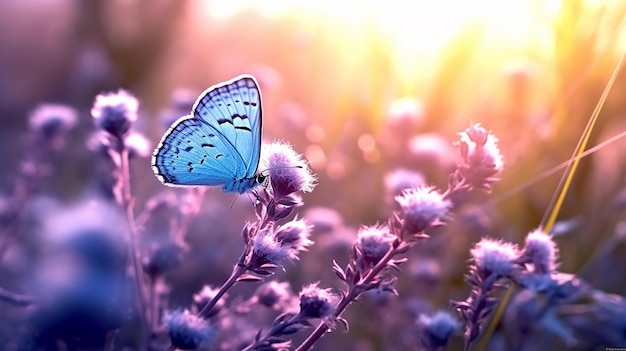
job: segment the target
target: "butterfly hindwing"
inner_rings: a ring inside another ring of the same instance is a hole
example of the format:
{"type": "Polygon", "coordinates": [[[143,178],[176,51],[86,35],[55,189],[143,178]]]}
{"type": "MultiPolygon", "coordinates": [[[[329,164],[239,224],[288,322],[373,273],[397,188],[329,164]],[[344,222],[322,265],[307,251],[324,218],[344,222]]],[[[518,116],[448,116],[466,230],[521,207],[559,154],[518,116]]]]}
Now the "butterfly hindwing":
{"type": "Polygon", "coordinates": [[[227,82],[209,88],[198,98],[192,110],[192,115],[183,117],[176,121],[163,137],[153,155],[152,164],[154,172],[164,184],[176,186],[199,185],[223,185],[223,191],[245,193],[256,185],[255,176],[259,161],[261,138],[261,98],[257,83],[252,76],[244,75],[227,82]]]}

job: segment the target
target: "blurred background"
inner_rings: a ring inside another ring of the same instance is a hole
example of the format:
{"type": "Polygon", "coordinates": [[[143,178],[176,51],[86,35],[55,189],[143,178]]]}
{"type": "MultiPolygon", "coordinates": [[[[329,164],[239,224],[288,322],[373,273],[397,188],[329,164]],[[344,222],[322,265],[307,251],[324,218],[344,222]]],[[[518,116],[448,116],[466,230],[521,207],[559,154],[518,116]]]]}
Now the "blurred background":
{"type": "MultiPolygon", "coordinates": [[[[155,0],[0,0],[0,191],[8,197],[23,166],[22,159],[38,146],[28,142],[29,117],[40,103],[62,103],[78,110],[78,127],[67,135],[65,151],[49,156],[50,169],[31,208],[35,224],[50,208],[78,203],[100,188],[96,180],[103,171],[86,142],[94,129],[89,111],[97,93],[125,88],[140,99],[140,119],[133,129],[148,138],[150,152],[171,122],[188,112],[199,93],[210,86],[246,72],[255,75],[261,86],[264,106],[263,139],[289,141],[310,163],[320,183],[306,198],[300,215],[325,225],[313,238],[317,245],[284,275],[298,292],[300,285],[322,279],[323,284],[338,286],[330,270],[333,255],[344,263],[358,227],[385,221],[393,208],[393,194],[407,185],[426,183],[445,189],[447,178],[459,159],[453,141],[473,121],[496,133],[506,162],[502,180],[488,196],[478,192],[456,208],[453,222],[416,255],[400,278],[400,298],[394,302],[376,298],[401,310],[422,309],[425,300],[433,307],[447,308],[449,299],[468,296],[462,282],[470,245],[484,235],[520,242],[528,231],[538,226],[556,187],[559,173],[510,194],[511,190],[569,158],[615,66],[626,50],[626,2],[615,0],[416,1],[246,0],[218,1],[155,0]]],[[[620,139],[584,160],[567,197],[560,219],[573,219],[558,239],[563,272],[578,273],[598,289],[622,295],[626,293],[624,234],[615,233],[626,203],[624,188],[626,142],[620,139]],[[612,268],[615,274],[594,274],[612,268]]],[[[186,239],[198,255],[189,255],[170,278],[172,306],[186,304],[204,283],[221,284],[240,251],[239,231],[254,209],[246,197],[236,200],[212,188],[186,239]],[[206,233],[207,228],[220,228],[220,233],[206,233]]],[[[349,310],[346,317],[354,324],[350,333],[334,335],[355,350],[384,349],[397,321],[388,321],[386,329],[370,326],[357,315],[383,313],[368,305],[349,310]]],[[[626,73],[620,72],[589,143],[593,146],[626,129],[626,73]]],[[[29,271],[23,267],[34,253],[36,224],[20,226],[20,237],[4,257],[2,283],[26,291],[17,281],[29,271]]],[[[152,173],[147,154],[133,160],[133,182],[137,211],[154,195],[165,190],[152,173]]]]}

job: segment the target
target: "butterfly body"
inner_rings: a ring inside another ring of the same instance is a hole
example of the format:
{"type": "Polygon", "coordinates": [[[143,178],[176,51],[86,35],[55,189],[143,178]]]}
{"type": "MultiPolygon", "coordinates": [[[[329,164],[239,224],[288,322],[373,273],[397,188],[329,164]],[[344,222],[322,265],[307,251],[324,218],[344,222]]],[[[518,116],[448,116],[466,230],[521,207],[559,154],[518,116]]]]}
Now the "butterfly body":
{"type": "Polygon", "coordinates": [[[222,191],[242,194],[251,191],[259,182],[260,176],[256,174],[260,157],[262,116],[261,95],[256,80],[251,75],[242,75],[228,81],[211,87],[201,94],[192,109],[192,114],[179,118],[163,136],[152,157],[152,167],[155,174],[162,183],[172,186],[209,186],[222,185],[222,191]]]}

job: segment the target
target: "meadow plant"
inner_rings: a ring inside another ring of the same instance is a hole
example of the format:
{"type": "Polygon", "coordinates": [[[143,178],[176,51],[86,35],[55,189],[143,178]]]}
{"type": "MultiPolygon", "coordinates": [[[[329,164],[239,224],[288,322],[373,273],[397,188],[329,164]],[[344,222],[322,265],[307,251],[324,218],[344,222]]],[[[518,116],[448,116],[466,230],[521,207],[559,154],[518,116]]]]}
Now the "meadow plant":
{"type": "MultiPolygon", "coordinates": [[[[625,343],[623,317],[626,312],[625,298],[597,290],[575,275],[559,272],[559,250],[552,234],[538,228],[528,233],[520,245],[499,238],[482,236],[469,250],[470,262],[465,280],[470,291],[465,299],[451,302],[461,319],[430,304],[422,294],[409,295],[394,307],[393,301],[403,293],[399,270],[409,260],[409,277],[426,285],[440,285],[448,268],[430,252],[435,246],[430,239],[444,235],[445,226],[456,217],[466,218],[473,233],[486,230],[485,211],[465,206],[472,189],[489,193],[505,167],[496,137],[477,123],[458,134],[459,162],[449,174],[445,191],[429,184],[423,173],[399,166],[384,177],[387,220],[351,228],[337,210],[329,207],[310,207],[302,216],[295,211],[305,203],[302,194],[314,191],[318,181],[305,160],[286,142],[279,141],[263,145],[258,172],[263,183],[241,198],[250,200],[255,216],[244,222],[241,236],[243,244],[227,278],[222,283],[200,280],[187,290],[178,292],[174,280],[190,278],[181,273],[197,253],[191,229],[207,204],[205,188],[166,189],[146,198],[139,209],[132,187],[134,176],[133,160],[145,161],[151,147],[147,138],[138,130],[139,100],[124,90],[96,96],[91,112],[96,129],[86,144],[102,161],[100,196],[90,194],[75,206],[54,206],[42,216],[41,241],[45,248],[33,265],[32,292],[24,295],[0,288],[0,299],[24,309],[33,332],[19,342],[20,348],[31,349],[107,349],[130,347],[143,350],[308,350],[339,326],[350,329],[346,309],[356,301],[367,301],[391,325],[376,327],[391,335],[405,335],[401,340],[388,341],[390,348],[413,347],[429,351],[445,349],[464,324],[464,350],[469,350],[484,333],[505,288],[514,290],[498,331],[512,336],[517,350],[526,350],[537,330],[570,347],[593,347],[625,343]],[[339,282],[329,283],[323,273],[297,269],[304,252],[320,247],[328,261],[315,263],[339,282]],[[408,310],[412,320],[396,334],[390,330],[404,322],[394,314],[397,308],[408,310]],[[297,294],[285,277],[272,278],[293,269],[294,275],[303,285],[297,294]],[[251,293],[245,299],[242,290],[251,293]]],[[[31,114],[28,142],[47,146],[24,156],[13,195],[3,200],[1,252],[24,216],[24,210],[39,190],[40,181],[53,170],[47,156],[66,147],[66,135],[77,123],[77,111],[61,105],[42,105],[31,114]]],[[[419,115],[412,100],[395,112],[403,118],[419,115]]],[[[189,97],[180,95],[171,111],[189,109],[189,97]]],[[[208,230],[221,236],[220,226],[208,230]]],[[[492,336],[493,346],[504,334],[492,336]]]]}

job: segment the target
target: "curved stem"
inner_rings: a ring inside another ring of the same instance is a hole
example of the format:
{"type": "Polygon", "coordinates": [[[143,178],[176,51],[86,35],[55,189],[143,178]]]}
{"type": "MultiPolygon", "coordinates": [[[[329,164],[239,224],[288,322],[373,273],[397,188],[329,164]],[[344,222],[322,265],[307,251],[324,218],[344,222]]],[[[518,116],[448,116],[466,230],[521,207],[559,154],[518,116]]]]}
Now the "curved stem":
{"type": "Polygon", "coordinates": [[[34,301],[32,297],[11,292],[2,288],[0,288],[0,299],[13,304],[23,306],[27,306],[31,305],[34,301]]]}
{"type": "Polygon", "coordinates": [[[251,351],[256,349],[257,347],[264,346],[265,341],[270,337],[276,336],[280,336],[282,334],[283,330],[292,325],[297,323],[301,320],[302,316],[298,313],[286,321],[277,324],[272,327],[264,337],[253,343],[249,345],[241,351],[251,351]]]}
{"type": "MultiPolygon", "coordinates": [[[[341,300],[336,307],[335,311],[330,319],[331,321],[341,316],[343,312],[349,305],[353,301],[364,291],[363,286],[368,283],[374,278],[386,267],[388,262],[397,254],[397,249],[391,248],[380,261],[356,284],[350,284],[348,293],[341,300]]],[[[321,322],[309,336],[295,351],[305,351],[310,349],[316,341],[324,335],[331,326],[329,322],[321,322]]]]}
{"type": "MultiPolygon", "coordinates": [[[[242,264],[242,258],[233,268],[233,270],[230,276],[224,284],[220,288],[218,292],[212,300],[199,311],[198,315],[205,318],[208,313],[217,303],[222,296],[236,283],[238,278],[247,271],[248,268],[247,265],[242,264]]],[[[247,248],[242,255],[244,257],[247,253],[247,248]]]]}
{"type": "Polygon", "coordinates": [[[129,248],[134,277],[137,293],[137,306],[142,328],[141,338],[142,345],[146,345],[148,332],[148,328],[150,324],[148,320],[147,312],[146,294],[144,282],[143,270],[141,265],[140,254],[137,243],[138,233],[133,210],[133,201],[130,182],[129,151],[123,144],[123,140],[119,140],[120,169],[121,173],[122,189],[121,199],[122,205],[125,211],[129,229],[129,240],[130,248],[129,248]]]}

